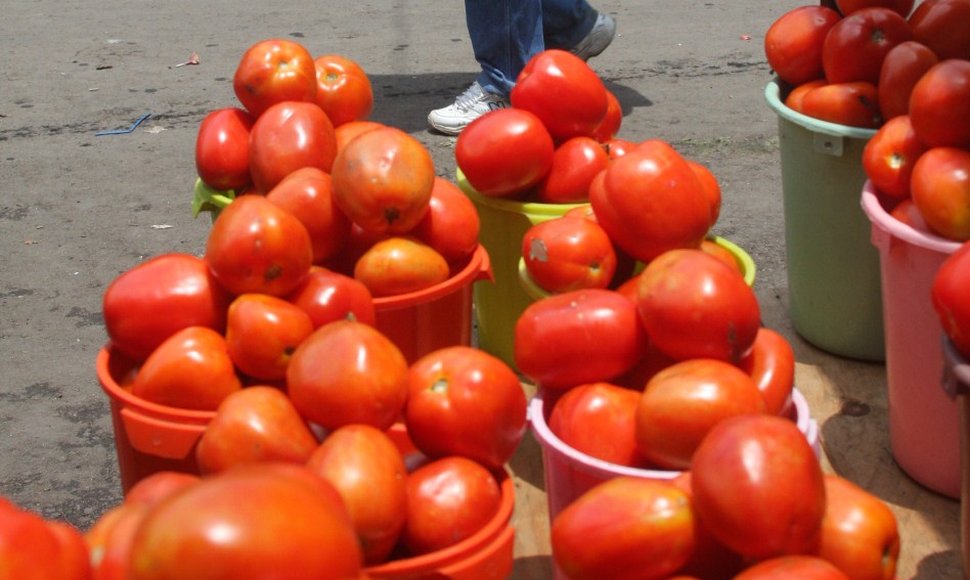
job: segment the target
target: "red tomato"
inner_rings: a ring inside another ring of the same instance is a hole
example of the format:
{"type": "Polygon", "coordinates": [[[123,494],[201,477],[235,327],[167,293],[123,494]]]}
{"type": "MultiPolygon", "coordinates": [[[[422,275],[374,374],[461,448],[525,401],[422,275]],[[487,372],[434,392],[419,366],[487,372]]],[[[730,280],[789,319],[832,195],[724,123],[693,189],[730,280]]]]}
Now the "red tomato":
{"type": "Polygon", "coordinates": [[[525,266],[532,280],[547,292],[556,293],[587,288],[606,288],[612,281],[616,268],[617,257],[611,241],[604,229],[594,220],[562,216],[535,224],[528,228],[522,238],[521,251],[525,266]]]}
{"type": "Polygon", "coordinates": [[[501,489],[494,475],[482,465],[463,457],[447,457],[432,461],[411,472],[407,479],[407,517],[401,541],[410,554],[418,555],[437,551],[458,543],[476,533],[497,514],[501,501],[501,489]]]}
{"type": "Polygon", "coordinates": [[[372,326],[357,321],[343,320],[327,324],[319,328],[293,352],[287,372],[287,390],[294,404],[304,418],[329,430],[352,423],[364,423],[385,430],[397,420],[403,409],[408,389],[407,378],[408,366],[403,355],[397,346],[372,326]]]}
{"type": "Polygon", "coordinates": [[[619,131],[622,124],[623,113],[622,106],[615,94],[606,88],[607,104],[607,110],[601,122],[593,132],[591,137],[600,143],[605,144],[614,138],[619,131]]]}
{"type": "Polygon", "coordinates": [[[590,188],[590,202],[599,222],[618,246],[645,264],[668,249],[698,247],[710,228],[711,207],[704,187],[686,160],[668,143],[654,139],[641,143],[635,150],[612,162],[605,172],[603,186],[590,188]]]}
{"type": "Polygon", "coordinates": [[[525,431],[527,402],[518,376],[505,362],[481,350],[464,346],[454,346],[435,350],[421,357],[411,365],[408,375],[408,393],[404,416],[409,436],[419,450],[433,458],[455,455],[466,457],[493,469],[498,469],[512,457],[525,431]]]}
{"type": "Polygon", "coordinates": [[[305,227],[294,215],[260,195],[246,195],[236,199],[222,211],[209,232],[205,252],[205,259],[215,279],[232,294],[259,293],[281,296],[290,293],[306,276],[312,264],[312,241],[305,227]]]}
{"type": "Polygon", "coordinates": [[[636,408],[635,431],[638,450],[646,458],[655,464],[668,469],[682,470],[689,469],[695,451],[707,433],[716,425],[727,418],[744,414],[763,413],[766,409],[764,399],[751,377],[730,363],[712,359],[695,358],[677,363],[658,372],[647,383],[636,408]]]}
{"type": "Polygon", "coordinates": [[[346,509],[334,487],[304,467],[296,464],[260,463],[235,468],[208,478],[160,503],[148,513],[136,533],[131,550],[131,580],[211,577],[216,571],[223,577],[269,578],[273,577],[335,579],[357,578],[362,569],[361,549],[346,509]]]}
{"type": "Polygon", "coordinates": [[[797,112],[804,114],[804,96],[813,89],[826,85],[828,83],[823,79],[817,79],[815,80],[800,84],[792,89],[785,98],[784,103],[787,107],[797,112]]]}
{"type": "Polygon", "coordinates": [[[577,136],[592,136],[604,119],[608,108],[607,90],[597,73],[582,59],[566,50],[548,49],[533,56],[519,74],[509,96],[513,108],[531,112],[540,118],[554,140],[560,143],[577,136]]]}
{"type": "Polygon", "coordinates": [[[527,307],[517,320],[514,331],[514,360],[520,372],[546,389],[561,390],[585,383],[607,381],[628,371],[637,363],[646,343],[646,337],[637,317],[636,305],[617,291],[601,289],[584,289],[553,295],[534,302],[527,307]]]}
{"type": "Polygon", "coordinates": [[[750,353],[741,359],[738,366],[754,380],[765,401],[765,411],[770,414],[786,416],[792,404],[792,394],[794,389],[795,361],[794,353],[790,343],[783,335],[766,327],[760,327],[750,353]]]}
{"type": "Polygon", "coordinates": [[[369,130],[386,126],[383,124],[375,121],[363,120],[351,121],[335,127],[335,136],[337,143],[337,149],[338,153],[345,148],[346,144],[355,137],[369,130]]]}
{"type": "Polygon", "coordinates": [[[874,84],[867,82],[860,81],[841,83],[828,83],[806,92],[802,100],[802,113],[813,118],[848,126],[873,129],[877,128],[883,123],[878,102],[878,90],[874,84]]]}
{"type": "Polygon", "coordinates": [[[338,206],[353,222],[370,232],[394,234],[407,232],[417,225],[428,210],[435,174],[434,163],[428,149],[417,139],[395,127],[385,126],[363,132],[346,144],[334,162],[332,172],[334,198],[338,206]]]}
{"type": "Polygon", "coordinates": [[[337,206],[333,198],[332,180],[329,174],[316,167],[305,167],[296,170],[286,176],[266,194],[266,198],[278,206],[293,214],[305,227],[311,239],[313,262],[319,264],[331,259],[340,253],[349,238],[351,223],[349,219],[337,206]]]}
{"type": "Polygon", "coordinates": [[[935,274],[931,291],[932,303],[941,323],[944,332],[963,356],[970,357],[970,298],[967,291],[970,286],[970,243],[965,243],[945,259],[935,274]]]}
{"type": "Polygon", "coordinates": [[[700,250],[674,250],[661,255],[646,266],[639,279],[637,307],[641,321],[652,343],[669,356],[679,360],[694,358],[713,358],[736,364],[749,352],[755,340],[760,324],[760,310],[756,295],[740,275],[718,259],[700,250]]]}
{"type": "Polygon", "coordinates": [[[896,568],[900,547],[900,535],[895,517],[891,509],[879,498],[849,480],[833,474],[825,474],[826,508],[817,555],[839,568],[847,575],[860,580],[881,580],[896,577],[896,568]]]}
{"type": "Polygon", "coordinates": [[[621,476],[594,486],[560,512],[551,524],[551,545],[554,562],[566,577],[577,580],[636,578],[667,578],[687,562],[695,546],[695,518],[688,495],[670,482],[621,476]]]}
{"type": "Polygon", "coordinates": [[[209,474],[221,472],[237,465],[266,461],[283,461],[302,464],[306,462],[317,447],[317,440],[290,400],[284,392],[274,387],[257,385],[245,388],[226,397],[216,410],[215,415],[200,438],[195,451],[200,473],[209,474]]]}
{"type": "Polygon", "coordinates": [[[207,326],[221,333],[225,327],[227,310],[231,297],[213,277],[204,260],[190,254],[170,253],[156,256],[127,270],[114,279],[105,290],[102,301],[102,310],[106,331],[114,347],[135,361],[142,361],[167,338],[179,330],[191,326],[207,326]]]}
{"type": "Polygon", "coordinates": [[[384,297],[419,291],[431,287],[448,279],[450,275],[449,265],[443,256],[430,246],[415,238],[408,236],[395,236],[377,242],[358,259],[354,269],[354,277],[363,283],[374,297],[384,297]]]}
{"type": "Polygon", "coordinates": [[[578,136],[569,139],[562,143],[555,149],[550,170],[536,188],[537,200],[543,203],[578,203],[586,201],[588,197],[590,184],[594,177],[607,167],[609,160],[606,150],[599,142],[591,137],[578,136]]]}
{"type": "Polygon", "coordinates": [[[928,234],[933,233],[923,218],[911,197],[902,200],[894,206],[889,212],[892,217],[909,226],[921,232],[928,234]]]}
{"type": "Polygon", "coordinates": [[[459,135],[455,144],[455,158],[458,166],[471,186],[479,193],[486,196],[504,197],[520,195],[537,185],[551,169],[554,153],[554,144],[551,135],[538,116],[528,111],[514,108],[506,108],[491,111],[474,120],[459,135]]]}
{"type": "Polygon", "coordinates": [[[883,194],[896,198],[909,198],[911,188],[911,176],[913,167],[919,158],[927,149],[916,137],[909,115],[900,115],[888,120],[866,143],[863,151],[862,162],[865,173],[876,188],[883,194]]]}
{"type": "Polygon", "coordinates": [[[258,117],[252,128],[250,136],[250,170],[254,186],[259,191],[265,193],[270,191],[285,177],[296,170],[305,167],[315,167],[330,173],[336,154],[336,141],[333,126],[321,108],[312,102],[285,101],[272,106],[258,117]]]}
{"type": "Polygon", "coordinates": [[[633,368],[613,380],[614,384],[642,392],[648,381],[660,371],[679,362],[663,353],[652,344],[648,344],[633,368]]]}
{"type": "Polygon", "coordinates": [[[849,580],[850,577],[829,562],[821,558],[808,555],[792,555],[772,558],[752,565],[733,578],[736,580],[788,580],[792,578],[797,578],[801,580],[849,580]]]}
{"type": "Polygon", "coordinates": [[[315,58],[314,63],[317,81],[316,102],[326,113],[335,127],[354,121],[367,119],[373,109],[373,92],[370,80],[363,69],[358,63],[344,56],[335,54],[327,54],[315,58]]]}
{"type": "Polygon", "coordinates": [[[887,121],[897,116],[908,115],[910,95],[916,83],[938,60],[935,54],[924,45],[914,41],[905,41],[892,48],[886,55],[883,61],[877,86],[879,106],[883,118],[887,121]]]}
{"type": "Polygon", "coordinates": [[[720,260],[740,275],[744,276],[744,270],[738,260],[732,252],[712,239],[709,238],[702,241],[699,249],[704,252],[720,260]]]}
{"type": "Polygon", "coordinates": [[[455,185],[449,180],[436,176],[434,180],[428,211],[410,233],[433,248],[452,265],[462,265],[473,254],[479,245],[480,219],[474,203],[455,185]]]}
{"type": "Polygon", "coordinates": [[[911,185],[912,198],[921,215],[930,228],[939,235],[952,240],[963,241],[970,239],[970,150],[952,147],[934,147],[922,154],[916,162],[912,170],[911,185]]]}
{"type": "Polygon", "coordinates": [[[407,513],[407,473],[404,460],[394,443],[385,432],[369,425],[356,424],[343,426],[330,433],[307,461],[307,466],[334,486],[346,505],[363,549],[365,562],[369,565],[381,563],[388,559],[403,530],[407,513]]]}
{"type": "Polygon", "coordinates": [[[111,508],[95,521],[84,536],[90,558],[93,580],[126,580],[129,573],[132,543],[135,535],[149,509],[148,505],[126,502],[111,508]]]}
{"type": "Polygon", "coordinates": [[[686,158],[687,163],[693,171],[701,184],[710,206],[711,213],[710,224],[712,227],[719,219],[722,197],[720,186],[716,177],[710,169],[701,163],[686,158]]]}
{"type": "Polygon", "coordinates": [[[195,148],[196,169],[201,180],[209,186],[218,190],[243,190],[251,181],[249,167],[249,145],[250,133],[255,119],[247,112],[234,106],[216,110],[207,114],[199,126],[195,148]]]}
{"type": "Polygon", "coordinates": [[[914,6],[916,0],[835,0],[835,3],[842,15],[848,15],[861,9],[872,7],[881,7],[890,9],[896,12],[903,17],[908,17],[914,6]]]}
{"type": "Polygon", "coordinates": [[[316,75],[311,54],[299,43],[283,39],[268,39],[256,43],[249,47],[241,58],[234,73],[233,89],[241,104],[256,118],[273,105],[285,101],[313,101],[317,90],[316,75]]]}
{"type": "MultiPolygon", "coordinates": [[[[684,580],[691,578],[703,579],[712,578],[732,578],[744,568],[745,563],[741,556],[717,540],[703,522],[695,516],[695,547],[688,562],[679,570],[677,578],[684,580]]],[[[691,471],[683,471],[670,482],[691,497],[691,471]]]]}
{"type": "Polygon", "coordinates": [[[308,314],[297,306],[283,299],[263,294],[244,294],[237,297],[229,307],[226,337],[229,353],[235,365],[240,371],[253,378],[271,381],[284,379],[290,356],[295,348],[314,331],[313,323],[308,314]]]}
{"type": "Polygon", "coordinates": [[[199,481],[200,477],[194,474],[174,471],[163,470],[150,474],[134,483],[125,494],[124,503],[137,503],[152,506],[172,494],[199,481]]]}
{"type": "Polygon", "coordinates": [[[376,317],[372,296],[365,285],[352,277],[318,266],[313,266],[303,281],[285,298],[302,309],[309,315],[315,329],[337,320],[350,319],[374,326],[376,317]]]}
{"type": "Polygon", "coordinates": [[[829,83],[867,82],[874,85],[878,82],[882,64],[886,54],[895,46],[905,41],[913,40],[913,34],[906,19],[892,9],[881,7],[871,7],[858,10],[844,17],[833,26],[825,38],[822,49],[822,59],[824,75],[829,83]]]}
{"type": "Polygon", "coordinates": [[[637,147],[638,143],[628,140],[614,137],[605,143],[605,147],[607,151],[609,159],[613,161],[623,156],[637,147]]]}
{"type": "Polygon", "coordinates": [[[0,567],[4,578],[31,580],[45,580],[54,578],[66,580],[87,580],[92,578],[92,570],[84,537],[77,529],[64,522],[46,519],[37,513],[21,508],[0,497],[0,567]]]}
{"type": "Polygon", "coordinates": [[[928,70],[917,82],[911,91],[909,107],[912,124],[918,138],[929,147],[947,146],[970,149],[970,67],[970,60],[961,60],[951,59],[939,62],[928,70]]]}
{"type": "Polygon", "coordinates": [[[825,508],[825,490],[823,474],[819,461],[804,435],[791,420],[767,414],[749,414],[726,419],[712,429],[695,452],[692,467],[692,494],[697,514],[719,541],[747,558],[766,559],[774,556],[809,552],[818,540],[825,508]],[[769,514],[765,517],[751,517],[756,514],[769,514]]]}
{"type": "Polygon", "coordinates": [[[603,382],[580,385],[569,389],[553,403],[548,422],[550,430],[566,444],[583,453],[610,463],[634,467],[644,467],[645,463],[637,449],[634,428],[636,411],[640,396],[639,391],[603,382]]]}
{"type": "Polygon", "coordinates": [[[823,77],[822,60],[822,48],[825,38],[829,31],[841,18],[838,12],[825,6],[817,5],[798,6],[781,15],[770,25],[765,35],[764,48],[767,60],[773,71],[783,80],[792,85],[799,85],[823,77]]]}
{"type": "Polygon", "coordinates": [[[970,19],[970,0],[922,0],[910,16],[909,21],[915,39],[930,48],[941,60],[954,58],[966,60],[970,60],[970,38],[965,25],[970,19]]]}

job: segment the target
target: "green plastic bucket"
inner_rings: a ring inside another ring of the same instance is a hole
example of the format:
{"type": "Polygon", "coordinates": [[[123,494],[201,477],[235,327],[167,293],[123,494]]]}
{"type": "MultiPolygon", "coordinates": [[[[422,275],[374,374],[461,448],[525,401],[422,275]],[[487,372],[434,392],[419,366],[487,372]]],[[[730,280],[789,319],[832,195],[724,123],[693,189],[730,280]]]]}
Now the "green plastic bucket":
{"type": "Polygon", "coordinates": [[[530,203],[482,195],[469,184],[459,169],[456,180],[459,186],[474,203],[478,211],[480,219],[480,243],[485,247],[491,260],[494,283],[476,284],[473,291],[473,302],[478,325],[477,330],[477,344],[479,348],[496,356],[515,369],[513,349],[515,325],[522,312],[535,300],[528,295],[519,282],[518,265],[521,252],[521,240],[532,225],[559,217],[571,209],[588,204],[554,204],[530,203]]]}
{"type": "Polygon", "coordinates": [[[789,311],[796,332],[815,346],[836,355],[870,361],[885,361],[885,353],[878,253],[870,241],[871,224],[859,205],[859,197],[866,179],[861,160],[863,148],[876,131],[820,121],[794,111],[783,104],[782,86],[773,80],[766,87],[765,96],[770,108],[777,113],[783,196],[788,284],[789,311]]]}

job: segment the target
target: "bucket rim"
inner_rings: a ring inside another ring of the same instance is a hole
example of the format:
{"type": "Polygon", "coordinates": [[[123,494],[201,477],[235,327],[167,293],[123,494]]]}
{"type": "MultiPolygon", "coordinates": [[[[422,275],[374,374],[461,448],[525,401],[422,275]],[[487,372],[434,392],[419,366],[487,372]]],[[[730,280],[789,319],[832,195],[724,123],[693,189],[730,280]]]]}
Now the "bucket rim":
{"type": "Polygon", "coordinates": [[[464,267],[446,280],[424,289],[390,296],[376,297],[372,299],[376,311],[383,311],[405,308],[430,302],[454,292],[479,280],[492,278],[492,271],[488,252],[480,242],[464,267]]]}
{"type": "Polygon", "coordinates": [[[811,131],[832,136],[868,140],[876,133],[876,129],[868,129],[844,125],[821,120],[800,113],[786,106],[781,99],[781,87],[780,80],[776,78],[767,84],[764,93],[768,105],[780,117],[811,131]]]}
{"type": "Polygon", "coordinates": [[[551,217],[558,216],[571,209],[586,206],[589,202],[567,203],[555,203],[526,202],[508,198],[487,196],[480,193],[469,183],[461,169],[456,167],[456,181],[460,189],[476,204],[511,213],[520,213],[545,217],[551,217]]]}
{"type": "Polygon", "coordinates": [[[938,235],[919,231],[895,218],[885,210],[879,200],[878,191],[872,182],[867,179],[863,186],[861,198],[861,207],[874,226],[892,236],[922,248],[943,254],[952,254],[961,246],[961,242],[948,239],[938,235]]]}

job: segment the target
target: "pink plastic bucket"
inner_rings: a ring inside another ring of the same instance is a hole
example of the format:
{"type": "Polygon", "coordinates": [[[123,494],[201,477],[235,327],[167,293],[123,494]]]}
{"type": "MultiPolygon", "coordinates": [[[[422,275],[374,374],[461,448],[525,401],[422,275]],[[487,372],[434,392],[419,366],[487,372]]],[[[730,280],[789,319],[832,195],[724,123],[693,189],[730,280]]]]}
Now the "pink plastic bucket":
{"type": "Polygon", "coordinates": [[[930,299],[930,291],[936,272],[944,260],[960,246],[958,242],[918,231],[894,218],[884,209],[872,184],[867,181],[862,192],[862,208],[872,223],[871,240],[879,251],[885,336],[890,445],[896,462],[913,479],[932,490],[955,498],[960,496],[961,479],[958,410],[956,402],[948,398],[940,387],[941,370],[944,364],[940,337],[943,331],[930,299]]]}

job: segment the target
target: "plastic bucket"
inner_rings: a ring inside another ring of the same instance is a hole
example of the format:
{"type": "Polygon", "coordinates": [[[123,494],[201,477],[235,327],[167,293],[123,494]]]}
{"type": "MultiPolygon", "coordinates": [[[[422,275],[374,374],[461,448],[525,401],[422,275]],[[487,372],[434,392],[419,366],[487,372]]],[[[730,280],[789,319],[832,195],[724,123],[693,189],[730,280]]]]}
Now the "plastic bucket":
{"type": "Polygon", "coordinates": [[[930,299],[930,291],[936,272],[944,260],[961,245],[957,242],[918,231],[889,215],[882,206],[871,183],[867,182],[863,186],[861,206],[871,221],[871,239],[880,256],[885,331],[890,443],[893,455],[900,467],[914,479],[929,488],[952,497],[960,497],[959,417],[956,402],[948,398],[939,387],[943,357],[940,337],[943,331],[930,299]]]}
{"type": "MultiPolygon", "coordinates": [[[[742,274],[749,287],[754,285],[756,274],[756,266],[750,255],[739,246],[721,237],[714,237],[713,241],[719,246],[729,251],[741,267],[742,274]]],[[[547,297],[551,294],[536,284],[529,274],[525,264],[524,258],[520,257],[518,264],[518,272],[519,282],[531,299],[536,300],[547,297]]],[[[643,264],[638,264],[638,269],[642,268],[643,264]]]]}
{"type": "Polygon", "coordinates": [[[472,344],[473,318],[473,291],[477,285],[473,282],[493,279],[489,251],[480,243],[466,265],[446,281],[426,289],[414,292],[392,296],[374,298],[376,328],[398,346],[410,364],[425,354],[445,347],[460,345],[467,346],[472,344]]]}
{"type": "Polygon", "coordinates": [[[477,333],[478,347],[496,356],[514,368],[513,345],[515,323],[525,309],[533,300],[522,287],[518,278],[518,264],[521,253],[521,241],[528,229],[533,225],[561,216],[569,210],[587,204],[554,204],[530,203],[485,196],[476,192],[458,169],[456,180],[458,185],[474,203],[479,214],[480,222],[479,238],[491,257],[494,283],[477,285],[474,290],[474,306],[478,324],[477,333]]]}
{"type": "Polygon", "coordinates": [[[959,409],[961,459],[961,549],[964,570],[970,570],[970,460],[967,456],[970,451],[970,396],[970,361],[959,353],[949,339],[944,335],[943,340],[944,368],[942,385],[947,396],[956,401],[959,409]]]}
{"type": "Polygon", "coordinates": [[[807,342],[836,355],[871,361],[883,361],[885,357],[878,254],[869,242],[869,224],[858,206],[858,194],[867,178],[861,162],[863,148],[876,131],[826,122],[797,113],[782,103],[782,88],[776,80],[766,85],[765,94],[769,107],[777,112],[785,228],[789,309],[794,328],[807,342]]]}

